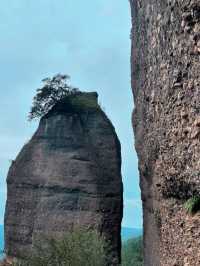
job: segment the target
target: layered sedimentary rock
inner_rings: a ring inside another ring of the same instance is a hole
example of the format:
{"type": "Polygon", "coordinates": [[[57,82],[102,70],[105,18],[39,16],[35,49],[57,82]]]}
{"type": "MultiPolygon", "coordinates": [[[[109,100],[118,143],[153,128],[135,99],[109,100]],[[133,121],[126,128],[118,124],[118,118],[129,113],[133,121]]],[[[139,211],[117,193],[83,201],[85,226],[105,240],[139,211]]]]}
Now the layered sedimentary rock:
{"type": "Polygon", "coordinates": [[[121,241],[120,234],[123,204],[122,199],[121,159],[120,144],[112,124],[98,105],[96,93],[81,93],[75,96],[69,97],[55,105],[51,111],[41,119],[38,129],[28,144],[25,145],[10,168],[7,179],[8,193],[5,217],[5,248],[8,256],[23,257],[30,253],[34,240],[46,235],[50,237],[62,237],[66,231],[71,231],[75,227],[95,228],[104,234],[111,241],[113,258],[111,265],[118,265],[120,258],[121,241]]]}
{"type": "Polygon", "coordinates": [[[130,0],[131,5],[133,26],[131,35],[132,41],[132,85],[135,102],[135,107],[133,117],[133,124],[135,133],[136,147],[139,158],[139,165],[144,215],[144,253],[146,266],[155,266],[159,265],[166,266],[195,266],[200,265],[200,214],[191,215],[186,212],[184,203],[194,195],[200,195],[200,67],[200,0],[130,0]]]}

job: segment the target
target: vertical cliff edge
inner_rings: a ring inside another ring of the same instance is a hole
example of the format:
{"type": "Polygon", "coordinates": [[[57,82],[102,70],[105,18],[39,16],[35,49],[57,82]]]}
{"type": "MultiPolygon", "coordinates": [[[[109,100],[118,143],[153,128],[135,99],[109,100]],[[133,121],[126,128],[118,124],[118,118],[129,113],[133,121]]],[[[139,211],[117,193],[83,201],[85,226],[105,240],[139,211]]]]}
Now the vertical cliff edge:
{"type": "Polygon", "coordinates": [[[132,30],[131,34],[132,44],[131,70],[132,80],[132,85],[135,103],[135,107],[133,115],[133,124],[135,135],[135,144],[139,159],[140,182],[141,186],[144,216],[144,246],[145,266],[195,266],[200,265],[200,246],[199,242],[200,232],[200,216],[199,212],[192,215],[186,212],[185,203],[194,196],[200,196],[200,68],[200,0],[130,0],[132,15],[132,30]]]}
{"type": "Polygon", "coordinates": [[[5,249],[8,256],[22,258],[30,254],[33,241],[44,235],[56,237],[62,237],[66,231],[70,231],[75,227],[95,228],[106,236],[110,241],[112,248],[112,261],[109,265],[118,265],[120,260],[121,246],[121,224],[123,208],[122,197],[123,191],[121,173],[121,153],[120,144],[112,124],[98,105],[96,93],[80,93],[69,97],[56,104],[50,112],[41,119],[39,127],[33,137],[23,148],[11,166],[7,177],[8,193],[5,217],[5,249]]]}

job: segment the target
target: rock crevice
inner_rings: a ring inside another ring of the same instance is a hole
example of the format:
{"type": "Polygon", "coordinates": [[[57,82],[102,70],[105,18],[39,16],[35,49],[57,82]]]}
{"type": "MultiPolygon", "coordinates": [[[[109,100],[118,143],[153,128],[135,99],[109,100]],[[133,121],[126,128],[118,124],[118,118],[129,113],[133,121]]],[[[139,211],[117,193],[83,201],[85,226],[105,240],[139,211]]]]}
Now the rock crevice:
{"type": "Polygon", "coordinates": [[[192,196],[200,194],[200,183],[199,179],[200,167],[199,160],[200,148],[200,129],[199,124],[200,104],[200,77],[199,73],[200,61],[200,2],[196,0],[130,0],[131,5],[133,26],[131,35],[132,41],[132,85],[135,103],[135,107],[133,115],[133,124],[135,135],[136,148],[138,155],[144,215],[144,242],[145,266],[200,265],[200,257],[198,240],[200,224],[200,219],[198,213],[192,217],[188,215],[183,205],[192,196]]]}

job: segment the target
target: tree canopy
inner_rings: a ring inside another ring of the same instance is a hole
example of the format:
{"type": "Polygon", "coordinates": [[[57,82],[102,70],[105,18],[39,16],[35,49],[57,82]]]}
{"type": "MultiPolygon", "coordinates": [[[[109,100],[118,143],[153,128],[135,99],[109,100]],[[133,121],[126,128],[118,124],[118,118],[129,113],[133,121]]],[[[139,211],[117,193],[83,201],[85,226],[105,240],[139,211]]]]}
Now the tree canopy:
{"type": "Polygon", "coordinates": [[[40,118],[49,112],[54,105],[58,102],[63,99],[67,96],[74,94],[76,94],[79,90],[70,86],[69,83],[70,76],[61,74],[57,74],[51,78],[46,78],[42,80],[43,84],[43,86],[42,87],[37,89],[37,93],[33,99],[33,103],[31,109],[29,113],[29,120],[32,120],[36,118],[40,118]]]}

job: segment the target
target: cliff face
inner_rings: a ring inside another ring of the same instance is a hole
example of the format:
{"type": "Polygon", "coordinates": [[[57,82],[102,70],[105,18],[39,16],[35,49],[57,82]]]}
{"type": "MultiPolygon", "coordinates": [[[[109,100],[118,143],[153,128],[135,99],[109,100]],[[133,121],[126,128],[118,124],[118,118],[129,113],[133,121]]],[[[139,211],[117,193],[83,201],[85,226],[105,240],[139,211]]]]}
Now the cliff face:
{"type": "Polygon", "coordinates": [[[200,29],[200,0],[130,0],[132,12],[132,56],[131,60],[132,68],[132,85],[135,102],[135,107],[133,117],[133,124],[135,133],[136,147],[139,159],[139,165],[144,215],[144,242],[145,266],[155,266],[159,265],[166,266],[179,266],[186,265],[191,266],[200,265],[199,239],[200,233],[200,217],[198,213],[192,216],[186,213],[184,203],[194,195],[200,195],[200,163],[199,159],[200,151],[200,29]]]}
{"type": "Polygon", "coordinates": [[[85,227],[95,228],[104,233],[111,242],[113,250],[113,265],[118,265],[121,250],[121,239],[120,235],[123,203],[122,198],[121,159],[120,144],[112,124],[98,106],[96,93],[83,93],[79,95],[59,103],[41,120],[38,129],[29,143],[25,145],[10,169],[7,177],[8,193],[5,218],[5,246],[7,255],[12,256],[23,257],[30,252],[33,241],[42,235],[61,237],[64,233],[80,225],[85,227]]]}

